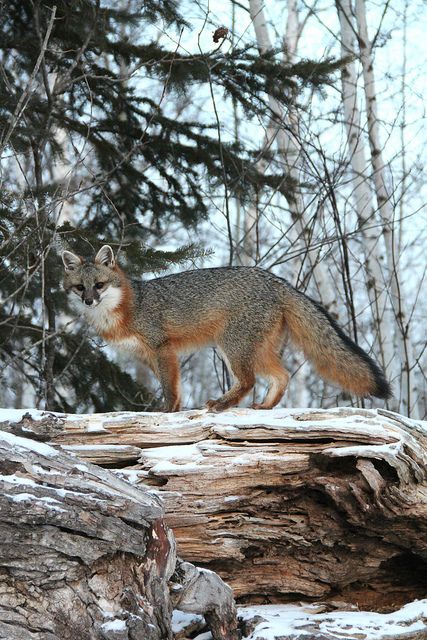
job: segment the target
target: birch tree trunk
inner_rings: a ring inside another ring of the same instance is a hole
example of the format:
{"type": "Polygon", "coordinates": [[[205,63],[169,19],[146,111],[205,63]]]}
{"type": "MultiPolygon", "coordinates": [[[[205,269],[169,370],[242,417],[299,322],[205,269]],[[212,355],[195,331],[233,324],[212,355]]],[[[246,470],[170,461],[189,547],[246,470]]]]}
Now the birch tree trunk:
{"type": "Polygon", "coordinates": [[[355,8],[360,55],[360,59],[362,64],[370,149],[370,154],[377,202],[382,222],[382,227],[385,243],[387,262],[395,320],[399,326],[399,331],[395,331],[395,339],[399,356],[401,375],[398,379],[401,392],[401,405],[399,409],[402,413],[415,418],[419,418],[418,399],[419,392],[415,372],[415,364],[414,350],[410,335],[410,318],[406,310],[408,298],[405,294],[399,266],[398,242],[399,238],[392,201],[392,195],[387,188],[386,181],[386,167],[383,156],[377,108],[372,48],[367,29],[366,6],[364,0],[355,0],[355,8]]]}
{"type": "MultiPolygon", "coordinates": [[[[292,364],[293,378],[295,382],[287,392],[290,406],[310,406],[313,396],[308,393],[307,384],[308,375],[306,367],[304,367],[304,358],[303,354],[296,352],[292,352],[290,356],[292,364]]],[[[299,21],[298,8],[296,0],[287,0],[287,15],[285,31],[285,41],[284,64],[294,64],[295,62],[300,26],[299,21]]],[[[325,265],[316,262],[316,270],[315,281],[324,283],[320,291],[321,299],[325,292],[328,275],[325,265]]],[[[336,296],[329,294],[328,300],[327,310],[338,318],[338,309],[336,296]]],[[[327,386],[323,380],[319,379],[315,381],[315,393],[322,397],[326,386],[327,386]]],[[[292,130],[296,131],[298,122],[296,112],[292,110],[289,114],[289,120],[292,130]]],[[[295,266],[298,272],[302,272],[304,256],[302,255],[295,259],[295,266]]],[[[299,233],[291,230],[295,243],[298,243],[298,235],[301,234],[301,226],[299,226],[299,233]]],[[[318,260],[318,255],[312,259],[318,260]]]]}
{"type": "MultiPolygon", "coordinates": [[[[381,235],[378,231],[377,218],[374,211],[373,196],[369,181],[361,118],[358,101],[356,68],[354,62],[350,62],[342,69],[342,93],[344,117],[347,134],[348,151],[353,175],[353,198],[362,237],[365,255],[366,283],[374,325],[374,331],[377,343],[379,359],[388,379],[394,380],[396,367],[394,350],[393,329],[395,323],[389,303],[387,281],[383,268],[386,262],[382,247],[381,235]]],[[[354,56],[354,24],[351,0],[337,0],[336,4],[340,25],[342,57],[354,56]]],[[[391,406],[398,410],[398,400],[391,400],[391,406]]]]}
{"type": "MultiPolygon", "coordinates": [[[[318,261],[318,251],[309,248],[311,243],[309,237],[310,221],[307,217],[307,208],[302,194],[297,186],[293,198],[288,200],[288,205],[299,236],[306,242],[308,258],[312,268],[315,281],[322,303],[329,312],[336,315],[337,311],[335,289],[329,286],[330,278],[323,263],[318,261]]],[[[295,123],[285,116],[278,101],[272,95],[268,95],[268,99],[273,118],[272,142],[274,141],[283,160],[286,171],[296,186],[300,184],[303,170],[302,151],[296,135],[295,123]]],[[[258,0],[249,0],[250,14],[253,24],[258,48],[261,54],[272,49],[262,1],[258,0]]]]}
{"type": "Polygon", "coordinates": [[[285,35],[285,58],[287,63],[292,65],[295,61],[297,46],[300,28],[298,13],[297,0],[287,0],[287,17],[285,35]]]}
{"type": "Polygon", "coordinates": [[[67,134],[63,129],[57,128],[55,132],[55,141],[62,151],[62,156],[53,160],[50,169],[53,180],[58,186],[59,205],[56,212],[55,221],[55,225],[58,227],[67,222],[72,223],[74,218],[74,206],[69,196],[72,179],[76,180],[73,175],[73,171],[68,161],[69,156],[67,134]]]}

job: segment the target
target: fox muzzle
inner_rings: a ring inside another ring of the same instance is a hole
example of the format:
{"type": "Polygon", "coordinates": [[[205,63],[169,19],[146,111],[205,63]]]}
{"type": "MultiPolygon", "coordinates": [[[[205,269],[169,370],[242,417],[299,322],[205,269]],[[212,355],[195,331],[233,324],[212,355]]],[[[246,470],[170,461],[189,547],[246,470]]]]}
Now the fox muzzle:
{"type": "Polygon", "coordinates": [[[94,288],[83,291],[82,300],[87,306],[91,306],[95,303],[99,302],[100,298],[99,294],[95,288],[94,288]]]}

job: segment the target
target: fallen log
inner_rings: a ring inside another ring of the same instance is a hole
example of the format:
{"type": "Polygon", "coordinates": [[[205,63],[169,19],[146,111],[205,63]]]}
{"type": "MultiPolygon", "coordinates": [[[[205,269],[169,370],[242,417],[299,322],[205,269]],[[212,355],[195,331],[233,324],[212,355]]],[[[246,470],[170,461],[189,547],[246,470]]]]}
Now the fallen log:
{"type": "Polygon", "coordinates": [[[0,435],[0,639],[8,640],[172,640],[171,614],[174,606],[204,615],[215,640],[237,640],[235,609],[231,591],[216,574],[197,569],[188,563],[177,562],[175,539],[163,520],[164,512],[160,498],[152,492],[132,486],[108,471],[44,444],[3,431],[0,435]],[[195,588],[199,595],[195,603],[195,588]]]}
{"type": "Polygon", "coordinates": [[[427,594],[427,433],[423,425],[386,411],[354,409],[257,411],[238,409],[221,414],[193,411],[176,414],[117,413],[91,416],[31,415],[5,420],[2,428],[31,430],[33,436],[47,438],[87,460],[100,462],[131,482],[151,486],[165,502],[166,520],[176,536],[179,554],[186,560],[216,571],[232,588],[241,602],[285,602],[301,600],[354,603],[373,610],[390,610],[427,594]],[[123,447],[127,447],[127,461],[123,462],[123,447]]]}

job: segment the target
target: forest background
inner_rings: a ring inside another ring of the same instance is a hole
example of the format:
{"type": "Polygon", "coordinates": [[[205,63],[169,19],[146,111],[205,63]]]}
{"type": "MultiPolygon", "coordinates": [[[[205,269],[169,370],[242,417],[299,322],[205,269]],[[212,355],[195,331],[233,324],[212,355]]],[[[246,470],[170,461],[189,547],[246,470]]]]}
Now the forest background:
{"type": "MultiPolygon", "coordinates": [[[[394,397],[385,406],[414,418],[427,416],[426,292],[425,125],[425,4],[420,1],[313,0],[197,2],[115,1],[44,2],[22,0],[1,3],[0,86],[1,163],[0,276],[0,316],[1,406],[77,412],[158,409],[161,389],[142,366],[116,356],[72,314],[61,286],[62,272],[60,253],[65,248],[89,256],[105,243],[112,244],[127,272],[134,277],[151,277],[173,270],[230,264],[258,265],[284,277],[324,305],[346,332],[378,361],[393,384],[394,397]]],[[[347,398],[315,376],[300,354],[286,351],[285,358],[292,377],[284,405],[324,407],[353,403],[370,407],[376,403],[347,398]]],[[[209,349],[183,359],[186,407],[199,406],[231,381],[216,350],[209,349]]]]}

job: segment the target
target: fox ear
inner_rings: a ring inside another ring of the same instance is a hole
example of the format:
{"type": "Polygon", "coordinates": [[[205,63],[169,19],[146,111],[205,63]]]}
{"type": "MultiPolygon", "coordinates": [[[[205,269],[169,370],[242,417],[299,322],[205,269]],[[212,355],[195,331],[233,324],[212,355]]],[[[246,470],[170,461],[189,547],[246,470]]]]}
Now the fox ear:
{"type": "Polygon", "coordinates": [[[112,248],[108,245],[104,245],[98,252],[95,258],[95,262],[111,268],[115,267],[115,261],[114,254],[112,248]]]}
{"type": "Polygon", "coordinates": [[[83,264],[83,260],[78,256],[69,251],[65,250],[62,253],[62,258],[66,271],[73,271],[77,268],[83,264]]]}

